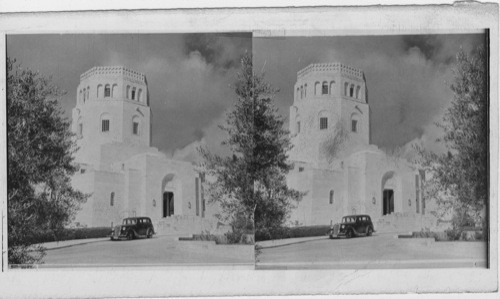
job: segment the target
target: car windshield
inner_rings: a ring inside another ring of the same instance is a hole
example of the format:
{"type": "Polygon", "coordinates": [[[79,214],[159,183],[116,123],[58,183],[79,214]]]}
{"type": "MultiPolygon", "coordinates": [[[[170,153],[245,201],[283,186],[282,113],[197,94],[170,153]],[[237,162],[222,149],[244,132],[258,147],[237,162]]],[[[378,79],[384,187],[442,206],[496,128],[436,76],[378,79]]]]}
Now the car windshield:
{"type": "Polygon", "coordinates": [[[123,224],[128,225],[132,224],[136,224],[136,219],[124,219],[123,222],[123,224]]]}

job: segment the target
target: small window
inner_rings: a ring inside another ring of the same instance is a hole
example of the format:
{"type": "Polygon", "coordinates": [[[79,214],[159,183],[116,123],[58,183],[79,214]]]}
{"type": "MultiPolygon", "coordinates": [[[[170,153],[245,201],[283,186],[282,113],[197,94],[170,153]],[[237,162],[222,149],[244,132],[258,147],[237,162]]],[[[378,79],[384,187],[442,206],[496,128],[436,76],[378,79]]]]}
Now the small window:
{"type": "Polygon", "coordinates": [[[356,99],[360,99],[360,86],[357,86],[356,89],[356,99]]]}
{"type": "Polygon", "coordinates": [[[334,90],[335,85],[335,81],[331,81],[330,84],[330,88],[329,92],[330,90],[330,95],[332,95],[334,90]]]}
{"type": "Polygon", "coordinates": [[[139,89],[138,92],[137,100],[141,102],[142,102],[142,89],[139,89]]]}
{"type": "Polygon", "coordinates": [[[299,172],[303,172],[304,171],[304,167],[300,167],[298,168],[299,172]]]}
{"type": "Polygon", "coordinates": [[[105,99],[106,97],[110,97],[111,95],[111,90],[109,84],[105,85],[104,94],[105,99]]]}
{"type": "Polygon", "coordinates": [[[334,195],[334,191],[332,190],[330,190],[329,197],[329,203],[332,204],[333,204],[334,200],[333,199],[334,195]]]}
{"type": "Polygon", "coordinates": [[[80,123],[78,125],[78,136],[81,138],[83,134],[83,125],[84,124],[80,123]]]}
{"type": "Polygon", "coordinates": [[[297,124],[297,133],[300,133],[300,121],[298,121],[297,124]]]}
{"type": "Polygon", "coordinates": [[[307,84],[305,84],[304,87],[304,98],[307,97],[307,84]]]}
{"type": "Polygon", "coordinates": [[[300,97],[300,89],[301,88],[297,87],[296,96],[298,100],[300,97]]]}
{"type": "Polygon", "coordinates": [[[320,93],[320,82],[316,82],[315,85],[315,95],[319,95],[320,93]]]}
{"type": "Polygon", "coordinates": [[[114,201],[115,193],[113,192],[111,192],[110,197],[110,206],[114,206],[114,201]]]}
{"type": "Polygon", "coordinates": [[[133,123],[133,134],[135,135],[139,135],[139,123],[135,121],[133,123]]]}
{"type": "Polygon", "coordinates": [[[322,83],[322,95],[324,95],[328,94],[328,84],[326,81],[322,83]]]}
{"type": "Polygon", "coordinates": [[[357,124],[358,126],[358,121],[354,119],[353,119],[351,123],[351,130],[352,132],[356,132],[358,131],[357,124]]]}
{"type": "Polygon", "coordinates": [[[109,119],[103,119],[102,122],[102,132],[109,132],[110,127],[110,123],[109,119]]]}
{"type": "Polygon", "coordinates": [[[135,100],[135,98],[136,88],[134,88],[136,87],[132,88],[131,95],[131,99],[134,100],[135,100]]]}
{"type": "Polygon", "coordinates": [[[300,89],[300,98],[302,99],[304,97],[303,90],[303,86],[301,86],[300,89]]]}
{"type": "Polygon", "coordinates": [[[328,128],[328,118],[326,117],[321,117],[320,120],[320,130],[323,130],[328,128]]]}
{"type": "Polygon", "coordinates": [[[117,84],[113,84],[112,88],[112,92],[111,97],[115,98],[118,97],[118,88],[117,84]]]}
{"type": "Polygon", "coordinates": [[[354,86],[355,85],[351,84],[350,89],[350,97],[354,97],[354,86]]]}
{"type": "Polygon", "coordinates": [[[102,92],[103,87],[100,83],[97,87],[97,98],[101,98],[103,97],[103,93],[102,92]]]}

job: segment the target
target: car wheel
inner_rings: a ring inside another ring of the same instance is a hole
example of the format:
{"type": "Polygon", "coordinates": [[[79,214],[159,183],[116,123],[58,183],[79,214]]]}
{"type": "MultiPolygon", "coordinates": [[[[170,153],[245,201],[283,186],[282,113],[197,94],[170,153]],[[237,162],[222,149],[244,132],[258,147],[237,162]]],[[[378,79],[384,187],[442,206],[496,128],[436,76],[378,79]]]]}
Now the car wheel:
{"type": "Polygon", "coordinates": [[[128,240],[132,240],[134,237],[134,235],[132,231],[129,231],[127,234],[127,238],[128,240]]]}
{"type": "Polygon", "coordinates": [[[347,230],[345,237],[346,235],[346,238],[352,238],[354,235],[352,229],[348,229],[350,230],[347,230]]]}
{"type": "Polygon", "coordinates": [[[373,231],[371,227],[368,227],[366,235],[369,236],[371,236],[373,231]]]}
{"type": "Polygon", "coordinates": [[[152,238],[153,234],[152,230],[150,229],[148,229],[147,232],[147,238],[152,238]]]}

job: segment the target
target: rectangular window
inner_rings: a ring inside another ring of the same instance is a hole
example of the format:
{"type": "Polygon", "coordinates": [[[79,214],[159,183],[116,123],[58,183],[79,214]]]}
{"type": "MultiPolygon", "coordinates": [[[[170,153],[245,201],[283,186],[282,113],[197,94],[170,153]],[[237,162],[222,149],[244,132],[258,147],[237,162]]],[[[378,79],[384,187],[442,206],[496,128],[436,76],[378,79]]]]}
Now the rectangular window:
{"type": "Polygon", "coordinates": [[[304,167],[299,167],[299,172],[300,172],[304,171],[304,167]]]}
{"type": "Polygon", "coordinates": [[[108,120],[102,120],[102,132],[109,132],[110,121],[108,120]]]}
{"type": "Polygon", "coordinates": [[[136,92],[135,88],[133,89],[132,90],[131,95],[131,99],[134,100],[135,100],[135,92],[136,92]]]}
{"type": "Polygon", "coordinates": [[[195,200],[196,208],[196,216],[199,216],[199,178],[195,178],[195,196],[196,202],[195,200]]]}
{"type": "Polygon", "coordinates": [[[420,209],[419,205],[420,205],[419,199],[420,195],[419,180],[419,175],[415,175],[415,181],[416,199],[416,213],[420,213],[420,209]]]}
{"type": "Polygon", "coordinates": [[[111,91],[110,92],[110,87],[108,86],[105,87],[105,92],[104,97],[110,97],[111,91]]]}
{"type": "Polygon", "coordinates": [[[139,135],[139,124],[137,122],[133,122],[133,134],[135,135],[139,135]]]}
{"type": "Polygon", "coordinates": [[[353,132],[357,132],[357,120],[352,120],[351,125],[351,131],[353,132]]]}
{"type": "Polygon", "coordinates": [[[327,129],[328,125],[328,119],[325,117],[321,117],[320,120],[320,130],[322,130],[327,129]]]}

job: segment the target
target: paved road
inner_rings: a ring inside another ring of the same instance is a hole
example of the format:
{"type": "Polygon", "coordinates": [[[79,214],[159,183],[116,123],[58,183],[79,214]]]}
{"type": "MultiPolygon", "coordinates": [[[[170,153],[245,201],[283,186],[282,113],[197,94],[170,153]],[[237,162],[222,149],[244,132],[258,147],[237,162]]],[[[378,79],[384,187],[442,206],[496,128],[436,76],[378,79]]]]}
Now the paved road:
{"type": "Polygon", "coordinates": [[[213,245],[208,243],[188,241],[178,241],[172,238],[159,236],[149,239],[141,239],[126,241],[112,241],[108,240],[62,248],[48,250],[44,259],[45,263],[43,267],[102,266],[187,266],[239,265],[248,267],[249,265],[253,267],[253,251],[248,254],[239,250],[233,246],[223,247],[226,245],[213,245]]]}
{"type": "Polygon", "coordinates": [[[258,258],[257,269],[292,269],[315,268],[352,269],[375,268],[425,268],[470,267],[486,267],[486,242],[427,242],[422,239],[395,239],[391,234],[347,239],[336,239],[332,240],[327,238],[300,243],[270,248],[263,248],[258,258]]]}

